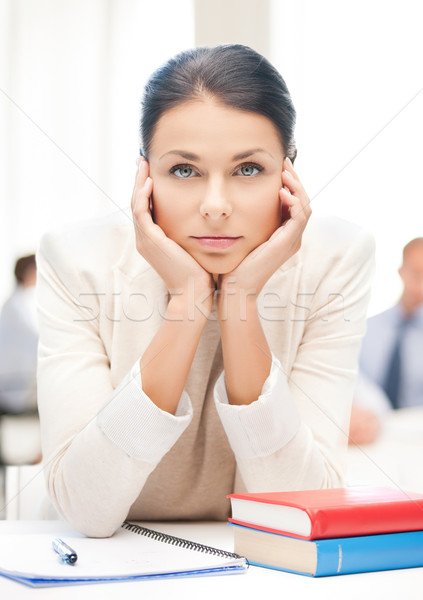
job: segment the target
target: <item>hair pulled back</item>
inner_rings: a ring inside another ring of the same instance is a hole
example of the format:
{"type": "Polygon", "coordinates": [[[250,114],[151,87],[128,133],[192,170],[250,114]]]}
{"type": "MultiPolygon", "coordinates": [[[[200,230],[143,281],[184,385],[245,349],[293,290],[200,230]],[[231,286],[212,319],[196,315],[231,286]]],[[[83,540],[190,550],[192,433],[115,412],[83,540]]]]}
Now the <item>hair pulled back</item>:
{"type": "Polygon", "coordinates": [[[158,121],[165,112],[186,101],[211,97],[231,108],[263,115],[272,121],[279,134],[285,155],[294,162],[297,153],[294,137],[296,112],[284,79],[268,60],[249,47],[237,44],[230,44],[213,47],[200,47],[184,51],[172,58],[153,73],[146,84],[142,101],[142,112],[140,128],[141,140],[141,154],[148,159],[154,134],[158,121]]]}

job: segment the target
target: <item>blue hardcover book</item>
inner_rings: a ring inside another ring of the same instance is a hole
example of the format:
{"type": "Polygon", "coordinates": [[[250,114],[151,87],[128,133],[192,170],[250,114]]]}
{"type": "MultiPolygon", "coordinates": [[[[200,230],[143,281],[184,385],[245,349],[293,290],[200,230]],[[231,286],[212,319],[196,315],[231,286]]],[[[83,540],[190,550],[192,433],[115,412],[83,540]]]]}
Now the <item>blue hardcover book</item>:
{"type": "Polygon", "coordinates": [[[236,553],[245,556],[250,564],[315,577],[407,568],[423,566],[423,531],[418,531],[351,537],[314,540],[306,540],[254,529],[230,523],[234,530],[234,545],[236,553]]]}

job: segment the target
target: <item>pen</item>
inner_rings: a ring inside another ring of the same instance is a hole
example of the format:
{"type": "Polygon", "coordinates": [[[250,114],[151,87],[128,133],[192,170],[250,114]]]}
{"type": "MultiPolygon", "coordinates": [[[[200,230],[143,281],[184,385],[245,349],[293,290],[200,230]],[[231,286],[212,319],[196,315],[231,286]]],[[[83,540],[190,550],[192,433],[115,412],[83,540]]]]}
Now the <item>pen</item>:
{"type": "Polygon", "coordinates": [[[73,565],[77,560],[77,555],[75,551],[70,547],[62,540],[59,537],[53,540],[52,544],[54,551],[58,554],[62,561],[68,564],[73,565]]]}

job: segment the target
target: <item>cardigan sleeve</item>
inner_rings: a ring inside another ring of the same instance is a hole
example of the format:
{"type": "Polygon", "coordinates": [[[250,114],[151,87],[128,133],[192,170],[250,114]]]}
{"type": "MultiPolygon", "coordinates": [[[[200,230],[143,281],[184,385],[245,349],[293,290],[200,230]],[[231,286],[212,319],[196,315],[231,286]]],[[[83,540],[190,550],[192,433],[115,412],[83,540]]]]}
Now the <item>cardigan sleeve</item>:
{"type": "Polygon", "coordinates": [[[245,459],[271,455],[287,444],[296,434],[300,425],[300,416],[294,397],[290,393],[287,379],[284,374],[279,360],[272,353],[272,363],[270,373],[264,384],[259,397],[256,402],[246,405],[230,405],[226,390],[223,371],[216,383],[214,393],[216,408],[235,456],[245,459]],[[279,398],[285,398],[282,403],[279,398]]]}
{"type": "Polygon", "coordinates": [[[54,237],[44,236],[37,254],[37,298],[40,327],[40,338],[38,358],[38,399],[42,438],[43,464],[49,497],[59,513],[77,529],[93,537],[111,536],[126,517],[131,506],[140,493],[149,475],[190,423],[192,416],[191,403],[185,392],[181,398],[176,415],[171,415],[157,408],[143,392],[139,367],[136,363],[114,390],[111,381],[109,359],[100,335],[97,320],[88,318],[74,294],[70,290],[69,280],[75,282],[75,289],[86,289],[86,284],[70,264],[64,264],[60,277],[53,264],[64,260],[57,256],[63,244],[56,244],[54,237]]]}
{"type": "Polygon", "coordinates": [[[247,406],[232,406],[228,404],[222,377],[215,386],[215,400],[218,412],[235,455],[243,483],[249,492],[301,489],[313,489],[342,486],[346,465],[350,413],[357,371],[359,347],[364,333],[373,267],[374,241],[368,233],[361,231],[349,244],[343,255],[332,260],[313,293],[301,341],[291,371],[287,373],[273,356],[271,372],[257,401],[247,406]]]}

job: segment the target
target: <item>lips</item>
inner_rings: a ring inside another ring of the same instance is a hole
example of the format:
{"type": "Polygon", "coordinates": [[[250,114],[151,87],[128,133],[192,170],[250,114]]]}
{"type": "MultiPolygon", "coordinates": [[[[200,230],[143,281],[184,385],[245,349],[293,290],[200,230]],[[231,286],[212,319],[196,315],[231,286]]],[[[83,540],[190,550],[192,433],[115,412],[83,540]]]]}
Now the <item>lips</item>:
{"type": "Polygon", "coordinates": [[[214,249],[225,249],[230,247],[236,243],[242,236],[233,236],[215,235],[212,236],[192,236],[192,238],[198,242],[201,246],[214,249]]]}

